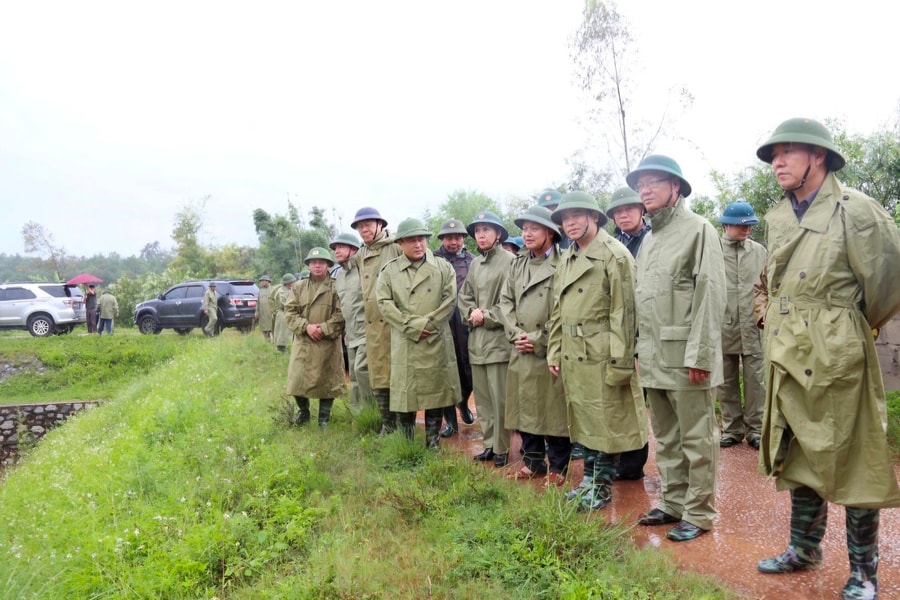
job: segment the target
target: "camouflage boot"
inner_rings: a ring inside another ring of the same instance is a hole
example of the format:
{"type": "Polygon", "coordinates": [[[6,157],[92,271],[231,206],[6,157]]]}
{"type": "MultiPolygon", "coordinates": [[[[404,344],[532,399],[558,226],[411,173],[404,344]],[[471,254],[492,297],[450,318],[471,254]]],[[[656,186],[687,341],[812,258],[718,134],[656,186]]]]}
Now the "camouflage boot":
{"type": "Polygon", "coordinates": [[[297,426],[302,426],[308,424],[311,417],[309,407],[309,399],[301,396],[294,396],[298,409],[297,413],[293,420],[293,424],[297,426]]]}
{"type": "Polygon", "coordinates": [[[811,570],[819,568],[822,561],[821,541],[825,532],[827,521],[827,503],[810,488],[803,487],[791,490],[792,505],[791,510],[790,541],[786,550],[780,555],[759,561],[757,566],[760,572],[768,574],[778,574],[801,570],[811,570]]]}
{"type": "Polygon", "coordinates": [[[612,454],[611,455],[584,447],[584,457],[583,455],[585,473],[592,473],[592,484],[579,498],[578,511],[600,510],[611,502],[611,491],[615,470],[612,454]]]}
{"type": "Polygon", "coordinates": [[[877,598],[878,531],[879,523],[879,511],[875,509],[866,509],[847,506],[846,511],[846,523],[848,552],[851,576],[842,591],[842,600],[873,600],[877,598]]]}
{"type": "Polygon", "coordinates": [[[397,415],[390,410],[390,389],[372,390],[380,413],[382,418],[382,428],[379,435],[382,436],[388,435],[396,430],[397,422],[397,415]]]}
{"type": "Polygon", "coordinates": [[[320,399],[319,403],[318,424],[320,428],[325,429],[329,422],[334,400],[335,399],[320,399]]]}

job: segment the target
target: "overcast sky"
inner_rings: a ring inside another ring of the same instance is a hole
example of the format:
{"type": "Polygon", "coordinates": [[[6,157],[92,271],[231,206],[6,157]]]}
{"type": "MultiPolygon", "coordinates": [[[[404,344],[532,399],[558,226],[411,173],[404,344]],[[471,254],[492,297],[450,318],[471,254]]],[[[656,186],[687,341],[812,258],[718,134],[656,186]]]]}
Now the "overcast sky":
{"type": "MultiPolygon", "coordinates": [[[[170,247],[174,215],[185,205],[209,195],[202,243],[257,245],[251,217],[255,208],[284,215],[289,197],[303,212],[317,204],[346,229],[359,206],[376,206],[391,224],[436,208],[454,189],[477,190],[498,199],[529,195],[567,180],[566,158],[584,144],[582,105],[574,88],[568,42],[581,17],[581,0],[402,0],[323,2],[4,2],[0,16],[0,253],[24,253],[21,228],[29,220],[42,224],[71,255],[137,254],[148,242],[170,247]]],[[[754,163],[756,147],[781,120],[796,116],[843,119],[850,131],[867,134],[893,120],[900,97],[895,12],[890,3],[762,0],[751,3],[640,0],[619,6],[632,26],[641,70],[634,110],[655,119],[670,88],[681,85],[693,93],[694,104],[655,150],[676,157],[696,192],[710,194],[709,170],[732,172],[754,163]]]]}

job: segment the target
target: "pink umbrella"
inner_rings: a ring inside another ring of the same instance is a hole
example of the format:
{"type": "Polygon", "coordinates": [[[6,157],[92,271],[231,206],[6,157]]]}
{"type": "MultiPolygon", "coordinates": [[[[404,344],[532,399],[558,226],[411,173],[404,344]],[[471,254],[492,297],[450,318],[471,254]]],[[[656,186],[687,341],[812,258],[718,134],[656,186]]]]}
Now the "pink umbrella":
{"type": "Polygon", "coordinates": [[[65,282],[68,285],[74,285],[96,283],[102,283],[103,280],[93,275],[86,273],[82,273],[65,282]]]}

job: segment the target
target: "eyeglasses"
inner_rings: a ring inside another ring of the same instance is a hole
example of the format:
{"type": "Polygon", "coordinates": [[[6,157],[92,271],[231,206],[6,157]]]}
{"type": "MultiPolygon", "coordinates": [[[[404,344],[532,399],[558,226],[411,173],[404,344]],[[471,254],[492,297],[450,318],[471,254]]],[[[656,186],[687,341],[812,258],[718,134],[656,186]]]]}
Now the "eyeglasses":
{"type": "Polygon", "coordinates": [[[660,179],[645,180],[637,183],[635,187],[636,191],[641,192],[645,188],[654,187],[661,183],[671,182],[671,178],[658,178],[660,179]]]}

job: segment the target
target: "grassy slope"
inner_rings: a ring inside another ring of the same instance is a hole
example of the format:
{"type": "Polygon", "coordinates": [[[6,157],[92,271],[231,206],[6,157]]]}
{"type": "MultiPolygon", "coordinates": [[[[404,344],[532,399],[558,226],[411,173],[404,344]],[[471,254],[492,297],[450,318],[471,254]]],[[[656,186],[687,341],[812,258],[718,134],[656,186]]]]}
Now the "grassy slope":
{"type": "Polygon", "coordinates": [[[111,400],[51,433],[0,486],[3,526],[0,530],[0,598],[366,598],[431,596],[438,598],[726,598],[729,594],[707,579],[678,574],[662,552],[633,548],[624,532],[572,511],[555,491],[544,495],[502,479],[447,449],[435,456],[422,449],[421,430],[414,446],[395,435],[384,439],[359,433],[372,430],[372,418],[353,423],[341,404],[328,431],[289,429],[283,425],[290,406],[281,395],[288,357],[273,352],[258,337],[233,334],[218,339],[122,336],[113,347],[82,338],[87,349],[77,349],[78,339],[52,338],[49,348],[75,358],[86,371],[114,350],[122,356],[152,354],[155,368],[136,366],[112,384],[111,400]]]}

